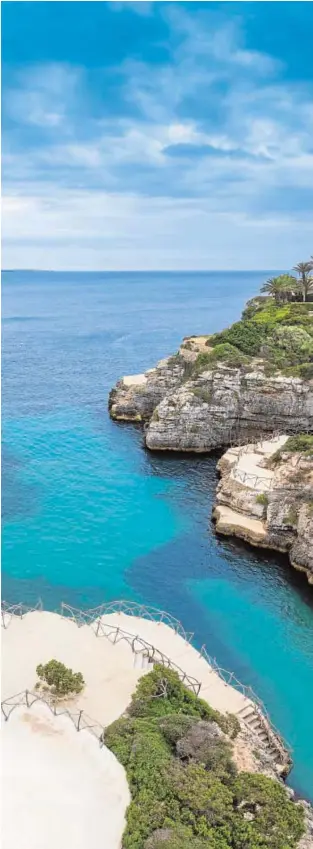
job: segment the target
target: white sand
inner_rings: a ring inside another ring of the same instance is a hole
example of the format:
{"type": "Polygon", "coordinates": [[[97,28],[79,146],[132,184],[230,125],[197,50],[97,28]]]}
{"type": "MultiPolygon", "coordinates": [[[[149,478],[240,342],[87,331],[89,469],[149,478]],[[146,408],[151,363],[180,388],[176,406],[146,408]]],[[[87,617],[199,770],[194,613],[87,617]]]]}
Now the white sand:
{"type": "MultiPolygon", "coordinates": [[[[10,623],[3,633],[2,645],[3,649],[2,699],[26,689],[33,689],[36,681],[36,666],[53,658],[60,660],[75,671],[81,671],[86,683],[84,691],[75,699],[74,707],[82,709],[91,717],[106,726],[124,712],[139,679],[147,670],[143,656],[133,654],[131,647],[127,642],[122,640],[113,644],[105,637],[96,637],[92,628],[88,625],[78,628],[75,623],[56,614],[43,611],[36,611],[27,614],[22,620],[13,616],[10,623]]],[[[108,626],[116,626],[136,636],[137,634],[164,653],[186,673],[201,682],[201,696],[215,708],[224,712],[230,711],[236,713],[249,702],[241,693],[223,682],[218,675],[199,654],[197,650],[166,624],[121,613],[115,613],[103,617],[108,632],[113,630],[108,626]]]]}
{"type": "Polygon", "coordinates": [[[74,622],[57,614],[44,611],[36,611],[27,614],[23,619],[13,616],[7,628],[2,631],[2,700],[26,689],[33,690],[37,679],[36,666],[40,663],[45,663],[54,658],[76,671],[81,671],[86,683],[85,689],[74,702],[74,707],[82,709],[91,717],[103,725],[108,725],[126,710],[137,682],[146,669],[134,666],[135,657],[126,641],[113,645],[104,637],[98,639],[88,625],[79,628],[74,622]]]}
{"type": "MultiPolygon", "coordinates": [[[[96,739],[86,727],[78,732],[68,717],[54,716],[43,703],[36,703],[30,707],[17,707],[3,725],[3,804],[4,812],[3,849],[105,849],[119,849],[129,795],[125,773],[112,754],[100,748],[96,739]]],[[[87,715],[100,726],[108,725],[125,711],[140,677],[152,668],[137,635],[166,655],[186,673],[201,682],[201,697],[218,710],[238,714],[252,705],[251,701],[229,684],[225,683],[193,646],[166,624],[121,613],[109,614],[100,620],[106,636],[96,636],[97,622],[80,627],[73,621],[55,613],[32,611],[21,618],[5,614],[6,627],[2,631],[2,700],[9,699],[26,689],[33,690],[36,682],[36,666],[55,658],[83,674],[85,681],[84,691],[66,704],[68,709],[76,715],[79,710],[84,711],[81,723],[86,725],[87,715]],[[123,632],[133,635],[132,646],[121,637],[123,632]]]]}
{"type": "Polygon", "coordinates": [[[77,732],[69,719],[53,716],[47,707],[38,703],[30,708],[15,708],[8,721],[2,723],[2,849],[119,849],[125,822],[125,812],[130,800],[128,787],[124,770],[112,753],[105,747],[101,747],[88,731],[77,732]]]}

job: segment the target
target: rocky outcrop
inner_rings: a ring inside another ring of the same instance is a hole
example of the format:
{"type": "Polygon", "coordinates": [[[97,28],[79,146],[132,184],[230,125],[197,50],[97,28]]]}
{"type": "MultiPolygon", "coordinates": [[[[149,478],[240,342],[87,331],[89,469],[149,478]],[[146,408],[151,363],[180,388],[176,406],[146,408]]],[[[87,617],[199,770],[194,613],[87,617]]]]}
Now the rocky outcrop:
{"type": "Polygon", "coordinates": [[[236,365],[214,360],[216,348],[210,346],[210,338],[201,336],[185,339],[176,355],[164,360],[144,374],[122,378],[110,393],[109,406],[112,419],[143,422],[145,445],[151,450],[167,450],[181,452],[207,452],[233,444],[242,448],[229,449],[219,463],[222,479],[217,492],[215,515],[218,532],[237,535],[254,545],[288,552],[292,565],[306,573],[313,583],[313,506],[312,460],[302,453],[283,454],[274,469],[269,467],[270,458],[288,440],[286,435],[272,442],[273,433],[288,434],[313,433],[313,380],[277,373],[269,375],[265,360],[255,357],[247,364],[236,365]],[[263,443],[251,448],[248,444],[261,439],[263,443]]]}
{"type": "Polygon", "coordinates": [[[186,366],[184,359],[179,354],[160,361],[155,368],[149,370],[143,374],[123,377],[109,394],[109,409],[111,417],[116,420],[136,421],[144,422],[150,419],[155,409],[162,399],[178,387],[183,382],[186,366]]]}
{"type": "Polygon", "coordinates": [[[265,547],[289,553],[290,561],[294,567],[306,572],[309,582],[313,584],[313,452],[289,450],[290,441],[286,435],[275,439],[229,449],[217,464],[222,477],[217,489],[214,516],[218,532],[239,537],[254,545],[265,547]]]}
{"type": "Polygon", "coordinates": [[[291,432],[313,431],[313,380],[306,381],[298,377],[288,377],[280,374],[270,377],[266,375],[262,361],[255,358],[248,366],[235,367],[219,363],[209,368],[205,364],[205,359],[210,351],[206,337],[193,337],[183,342],[178,354],[161,362],[143,375],[122,378],[110,393],[109,408],[113,419],[146,422],[145,435],[146,446],[151,450],[206,452],[234,443],[241,443],[274,431],[291,432]]]}

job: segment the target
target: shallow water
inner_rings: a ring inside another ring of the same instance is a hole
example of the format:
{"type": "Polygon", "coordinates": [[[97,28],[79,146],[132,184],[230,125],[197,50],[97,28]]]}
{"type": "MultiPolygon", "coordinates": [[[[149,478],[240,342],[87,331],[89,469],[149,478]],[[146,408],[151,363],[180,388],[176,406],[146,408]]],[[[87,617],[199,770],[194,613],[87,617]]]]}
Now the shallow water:
{"type": "Polygon", "coordinates": [[[289,568],[287,559],[215,537],[210,517],[216,479],[216,457],[153,455],[144,450],[140,428],[112,423],[107,414],[107,393],[119,375],[142,371],[167,354],[175,351],[183,335],[214,332],[238,318],[245,300],[257,292],[265,273],[159,274],[59,274],[15,272],[3,274],[3,598],[32,603],[41,595],[47,608],[55,609],[61,600],[83,607],[96,605],[106,599],[131,598],[164,608],[179,618],[199,646],[205,643],[209,653],[246,683],[250,683],[265,702],[274,721],[294,749],[294,767],[289,781],[300,793],[313,800],[313,593],[304,576],[289,568]]]}

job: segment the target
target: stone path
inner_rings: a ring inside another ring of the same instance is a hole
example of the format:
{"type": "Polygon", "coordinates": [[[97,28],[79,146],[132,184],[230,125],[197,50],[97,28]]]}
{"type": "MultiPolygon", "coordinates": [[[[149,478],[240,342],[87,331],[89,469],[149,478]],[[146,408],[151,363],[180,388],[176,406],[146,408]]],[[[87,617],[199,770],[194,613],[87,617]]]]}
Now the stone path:
{"type": "Polygon", "coordinates": [[[253,489],[257,492],[262,492],[267,491],[271,488],[274,472],[264,466],[264,461],[268,459],[278,451],[284,445],[288,438],[287,436],[280,436],[275,439],[269,440],[265,440],[256,445],[244,446],[244,450],[241,448],[233,448],[226,452],[226,457],[230,459],[234,464],[230,477],[253,489]]]}

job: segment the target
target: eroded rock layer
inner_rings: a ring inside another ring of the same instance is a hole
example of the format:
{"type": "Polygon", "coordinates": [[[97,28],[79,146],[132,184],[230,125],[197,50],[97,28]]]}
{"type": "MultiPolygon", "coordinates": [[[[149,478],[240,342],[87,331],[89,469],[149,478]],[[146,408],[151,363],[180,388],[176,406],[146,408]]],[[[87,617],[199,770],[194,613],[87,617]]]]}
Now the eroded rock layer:
{"type": "Polygon", "coordinates": [[[270,548],[288,553],[293,566],[306,572],[309,582],[313,584],[313,438],[305,435],[291,438],[284,436],[271,440],[229,449],[217,464],[222,476],[217,490],[214,514],[217,531],[224,534],[237,536],[254,545],[270,548]]]}

